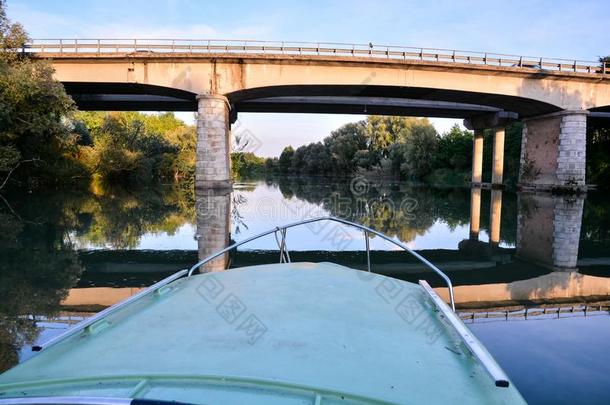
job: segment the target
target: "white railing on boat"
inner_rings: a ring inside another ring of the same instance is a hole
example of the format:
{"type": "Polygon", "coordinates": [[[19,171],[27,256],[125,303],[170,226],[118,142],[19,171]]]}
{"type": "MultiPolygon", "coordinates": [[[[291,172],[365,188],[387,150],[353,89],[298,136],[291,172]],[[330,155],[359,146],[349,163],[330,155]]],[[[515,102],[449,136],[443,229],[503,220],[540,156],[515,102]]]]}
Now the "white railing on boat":
{"type": "Polygon", "coordinates": [[[382,233],[360,224],[336,217],[327,216],[307,219],[274,228],[237,242],[205,258],[191,267],[188,272],[188,276],[191,276],[198,268],[238,247],[268,235],[274,234],[280,251],[280,263],[290,263],[290,257],[286,242],[286,235],[288,229],[316,222],[325,221],[330,221],[335,222],[362,230],[364,238],[367,258],[367,270],[371,273],[371,265],[369,235],[371,234],[381,238],[388,242],[393,244],[408,252],[417,259],[442,278],[446,283],[448,288],[451,307],[455,311],[455,305],[452,282],[448,276],[432,263],[402,243],[393,239],[382,233]],[[278,232],[281,238],[278,236],[278,232]]]}
{"type": "Polygon", "coordinates": [[[184,269],[184,270],[179,271],[144,290],[116,304],[101,311],[95,315],[85,319],[64,332],[39,345],[32,346],[32,351],[40,351],[49,347],[72,335],[73,335],[93,325],[99,320],[134,302],[141,298],[157,291],[164,286],[186,275],[188,270],[184,269]]]}
{"type": "Polygon", "coordinates": [[[427,294],[429,298],[441,313],[445,320],[450,324],[460,337],[463,343],[474,357],[478,359],[486,371],[494,381],[496,386],[504,388],[509,387],[509,381],[508,377],[485,348],[479,341],[470,331],[459,318],[455,311],[450,309],[446,304],[430,286],[425,280],[420,280],[419,284],[427,294]]]}
{"type": "MultiPolygon", "coordinates": [[[[0,405],[131,405],[135,398],[102,397],[89,397],[85,396],[79,397],[55,396],[50,396],[46,397],[32,397],[10,398],[0,399],[0,405]]],[[[180,403],[171,401],[154,401],[155,405],[175,405],[180,403]]]]}

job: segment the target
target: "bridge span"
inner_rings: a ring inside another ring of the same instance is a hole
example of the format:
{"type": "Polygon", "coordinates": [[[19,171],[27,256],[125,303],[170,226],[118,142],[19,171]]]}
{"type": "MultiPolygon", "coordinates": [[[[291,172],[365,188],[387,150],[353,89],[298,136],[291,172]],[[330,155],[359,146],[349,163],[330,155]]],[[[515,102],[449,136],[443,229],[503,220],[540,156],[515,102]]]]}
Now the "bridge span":
{"type": "Polygon", "coordinates": [[[25,46],[22,51],[34,58],[51,59],[56,75],[82,110],[159,110],[198,111],[198,158],[196,172],[196,186],[202,188],[220,188],[230,186],[230,130],[239,112],[295,112],[381,114],[464,118],[467,126],[474,131],[472,183],[481,183],[484,129],[494,129],[493,185],[502,185],[503,170],[504,126],[516,120],[524,121],[520,182],[522,186],[543,189],[585,186],[586,125],[588,116],[610,120],[610,67],[605,63],[435,49],[396,47],[373,45],[201,40],[35,40],[25,46]]]}

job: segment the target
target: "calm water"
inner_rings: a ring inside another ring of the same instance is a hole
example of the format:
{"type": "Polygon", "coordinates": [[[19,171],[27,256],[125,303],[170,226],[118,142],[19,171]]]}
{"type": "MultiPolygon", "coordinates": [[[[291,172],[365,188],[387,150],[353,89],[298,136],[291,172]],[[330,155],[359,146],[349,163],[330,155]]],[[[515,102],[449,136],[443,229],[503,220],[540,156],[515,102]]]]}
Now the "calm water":
{"type": "MultiPolygon", "coordinates": [[[[406,186],[402,184],[373,184],[362,180],[338,182],[285,179],[275,181],[238,183],[232,193],[200,193],[168,187],[140,190],[103,190],[98,187],[91,192],[9,195],[0,204],[0,371],[32,356],[29,345],[46,340],[74,323],[197,261],[231,241],[239,241],[279,224],[322,215],[334,215],[357,221],[390,235],[433,261],[454,280],[457,305],[465,322],[489,349],[530,403],[610,403],[610,316],[610,205],[604,195],[591,193],[586,197],[563,197],[494,191],[406,186]]],[[[330,260],[358,268],[365,268],[362,232],[341,227],[323,226],[291,229],[286,240],[293,260],[330,260]]],[[[372,238],[374,271],[407,280],[428,279],[443,295],[442,283],[409,257],[388,243],[372,238]]],[[[236,267],[278,258],[277,243],[272,236],[243,247],[215,265],[236,267]]]]}

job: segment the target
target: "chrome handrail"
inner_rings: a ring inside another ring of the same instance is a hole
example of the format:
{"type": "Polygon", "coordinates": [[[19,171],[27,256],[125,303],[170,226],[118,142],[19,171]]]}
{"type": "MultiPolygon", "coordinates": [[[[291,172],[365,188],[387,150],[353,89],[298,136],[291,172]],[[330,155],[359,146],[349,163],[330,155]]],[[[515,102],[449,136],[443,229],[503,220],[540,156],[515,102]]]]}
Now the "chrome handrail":
{"type": "Polygon", "coordinates": [[[494,381],[496,386],[506,388],[510,386],[509,378],[485,348],[473,334],[468,329],[459,318],[454,309],[450,310],[444,302],[429,285],[425,280],[420,280],[419,283],[432,302],[443,315],[445,319],[455,330],[472,355],[477,358],[487,372],[494,381]]]}
{"type": "MultiPolygon", "coordinates": [[[[62,396],[49,396],[45,397],[22,397],[4,398],[0,399],[0,405],[131,405],[133,398],[105,397],[92,397],[84,396],[80,397],[62,396]]],[[[160,405],[167,403],[164,401],[155,401],[155,403],[160,405]]],[[[177,404],[176,402],[172,402],[173,404],[177,404]]]]}
{"type": "Polygon", "coordinates": [[[92,316],[74,325],[62,333],[39,345],[32,346],[32,351],[40,351],[49,347],[76,333],[84,330],[88,327],[94,324],[101,319],[143,297],[159,290],[166,285],[186,275],[188,270],[184,269],[179,271],[132,296],[112,306],[107,308],[92,316]]]}
{"type": "Polygon", "coordinates": [[[67,39],[52,38],[50,39],[34,39],[24,45],[20,52],[44,55],[68,54],[77,53],[87,58],[87,53],[99,56],[111,54],[123,54],[131,52],[159,52],[173,54],[181,53],[194,54],[219,53],[236,54],[289,55],[321,55],[340,57],[361,57],[406,60],[418,60],[428,62],[473,64],[478,65],[508,67],[518,69],[569,72],[607,75],[610,71],[610,64],[605,62],[558,58],[539,57],[452,49],[393,46],[382,44],[363,44],[335,42],[326,43],[290,41],[272,41],[216,39],[118,38],[89,38],[67,39]]]}
{"type": "Polygon", "coordinates": [[[360,224],[336,217],[328,216],[308,219],[283,225],[258,234],[235,243],[203,259],[191,267],[188,272],[187,277],[192,276],[197,269],[220,256],[238,247],[268,235],[273,234],[277,235],[278,231],[282,236],[282,240],[278,244],[280,247],[280,263],[284,263],[286,258],[290,261],[285,242],[287,229],[315,222],[324,221],[333,221],[359,229],[364,231],[365,241],[367,256],[367,267],[369,272],[371,272],[369,234],[373,234],[401,248],[409,253],[441,277],[447,285],[449,293],[451,307],[455,312],[455,303],[452,283],[449,277],[432,263],[402,243],[395,240],[380,232],[360,224]]]}

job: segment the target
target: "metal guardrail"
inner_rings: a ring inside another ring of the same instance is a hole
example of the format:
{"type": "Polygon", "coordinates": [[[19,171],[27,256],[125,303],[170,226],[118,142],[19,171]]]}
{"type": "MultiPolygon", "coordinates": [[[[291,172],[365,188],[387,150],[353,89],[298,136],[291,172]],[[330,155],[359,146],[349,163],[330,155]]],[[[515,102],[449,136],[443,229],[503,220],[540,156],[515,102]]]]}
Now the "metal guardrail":
{"type": "Polygon", "coordinates": [[[329,216],[308,219],[292,223],[271,229],[235,243],[209,256],[200,261],[191,267],[188,272],[189,277],[200,267],[238,247],[268,235],[274,234],[280,251],[279,263],[290,263],[290,257],[286,243],[286,237],[288,229],[316,222],[325,221],[331,221],[359,229],[363,231],[366,249],[367,263],[367,271],[371,272],[370,248],[369,235],[373,234],[401,248],[409,253],[416,258],[443,279],[447,285],[449,293],[451,307],[455,312],[455,303],[452,283],[450,279],[447,275],[426,259],[402,243],[395,240],[382,233],[360,224],[349,221],[339,218],[329,216]],[[281,237],[278,237],[278,232],[281,237]]]}
{"type": "Polygon", "coordinates": [[[477,311],[467,312],[469,311],[459,311],[458,315],[464,322],[473,323],[478,320],[486,322],[491,321],[501,321],[537,319],[559,319],[577,317],[584,317],[600,315],[610,315],[610,304],[604,303],[602,304],[595,304],[573,305],[550,307],[535,307],[512,310],[499,310],[477,311]]]}
{"type": "Polygon", "coordinates": [[[22,48],[22,52],[41,55],[60,54],[94,54],[100,56],[129,53],[150,53],[202,55],[209,54],[302,55],[350,57],[364,57],[382,59],[453,63],[510,67],[520,69],[583,73],[590,74],[610,74],[610,61],[604,62],[514,55],[497,53],[429,48],[408,47],[370,44],[274,41],[206,39],[33,39],[22,48]]]}

